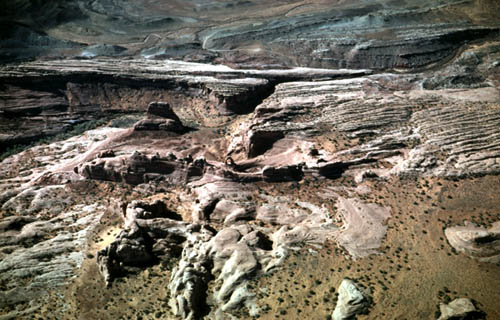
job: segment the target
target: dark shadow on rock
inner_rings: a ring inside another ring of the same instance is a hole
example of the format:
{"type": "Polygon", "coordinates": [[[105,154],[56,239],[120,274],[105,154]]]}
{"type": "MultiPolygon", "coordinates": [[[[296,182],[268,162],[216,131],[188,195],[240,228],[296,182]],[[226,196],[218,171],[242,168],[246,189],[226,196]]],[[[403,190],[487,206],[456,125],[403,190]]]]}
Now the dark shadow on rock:
{"type": "Polygon", "coordinates": [[[250,139],[248,147],[248,157],[252,158],[263,154],[267,151],[272,148],[275,142],[279,140],[284,138],[284,133],[281,131],[257,131],[248,139],[250,139]]]}

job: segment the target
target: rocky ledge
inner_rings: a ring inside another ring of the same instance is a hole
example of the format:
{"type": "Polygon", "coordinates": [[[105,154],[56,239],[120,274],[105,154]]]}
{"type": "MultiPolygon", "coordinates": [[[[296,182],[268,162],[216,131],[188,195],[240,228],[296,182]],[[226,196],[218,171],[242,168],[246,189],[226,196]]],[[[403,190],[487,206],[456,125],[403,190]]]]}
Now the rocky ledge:
{"type": "Polygon", "coordinates": [[[264,99],[272,93],[276,84],[287,81],[353,77],[370,73],[370,70],[334,70],[303,68],[283,70],[250,70],[244,71],[234,70],[229,67],[171,61],[160,62],[140,60],[115,60],[106,59],[89,61],[73,60],[63,60],[29,63],[1,68],[0,111],[2,116],[0,120],[0,148],[4,149],[16,145],[66,132],[75,126],[89,120],[95,120],[121,112],[145,112],[151,101],[169,101],[174,109],[185,121],[208,126],[217,126],[227,122],[233,114],[249,114],[264,99]]]}

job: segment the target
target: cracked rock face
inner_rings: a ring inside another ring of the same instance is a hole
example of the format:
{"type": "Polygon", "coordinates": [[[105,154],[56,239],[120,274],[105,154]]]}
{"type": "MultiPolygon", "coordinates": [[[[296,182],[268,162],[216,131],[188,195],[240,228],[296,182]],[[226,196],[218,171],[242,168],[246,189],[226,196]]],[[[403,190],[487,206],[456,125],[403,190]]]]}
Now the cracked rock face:
{"type": "Polygon", "coordinates": [[[0,63],[0,89],[0,319],[39,318],[112,319],[130,318],[155,319],[287,319],[331,317],[335,319],[431,319],[439,303],[442,320],[475,312],[472,302],[449,297],[466,296],[477,301],[487,320],[499,318],[499,273],[500,73],[499,4],[493,0],[377,2],[345,1],[223,1],[28,1],[0,4],[0,63]]]}

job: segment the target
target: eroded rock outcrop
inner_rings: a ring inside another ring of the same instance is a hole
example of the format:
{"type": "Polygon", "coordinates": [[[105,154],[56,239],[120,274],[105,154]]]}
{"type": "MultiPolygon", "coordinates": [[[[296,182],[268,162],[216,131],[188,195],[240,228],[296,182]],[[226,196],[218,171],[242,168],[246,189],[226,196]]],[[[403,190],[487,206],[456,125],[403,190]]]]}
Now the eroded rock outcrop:
{"type": "MultiPolygon", "coordinates": [[[[259,310],[254,293],[247,284],[253,277],[273,271],[284,263],[291,250],[296,250],[305,245],[319,245],[328,240],[337,240],[340,246],[345,246],[353,257],[360,257],[375,253],[385,229],[381,228],[382,235],[374,235],[369,230],[379,228],[388,213],[382,208],[368,206],[356,223],[355,234],[348,225],[354,223],[347,213],[338,218],[347,226],[341,229],[334,221],[333,215],[325,207],[319,207],[307,202],[297,202],[298,208],[289,208],[289,198],[261,197],[265,204],[255,207],[248,200],[248,194],[240,192],[242,185],[218,180],[207,182],[208,176],[191,183],[200,200],[194,208],[193,217],[196,223],[179,221],[180,216],[169,210],[159,201],[152,203],[132,202],[123,210],[124,229],[111,245],[99,252],[97,258],[103,278],[110,284],[114,278],[126,274],[127,267],[146,266],[164,259],[180,259],[172,274],[169,287],[171,294],[170,305],[175,314],[187,318],[196,318],[207,312],[206,302],[214,300],[217,307],[209,311],[220,316],[244,305],[250,314],[257,315],[259,310]],[[246,223],[253,220],[279,227],[275,229],[246,223]],[[207,292],[210,281],[215,281],[215,291],[207,292]],[[218,229],[208,226],[208,222],[215,223],[218,229]],[[378,210],[382,212],[380,217],[373,213],[378,210]]],[[[346,212],[353,211],[347,207],[346,212]]]]}
{"type": "Polygon", "coordinates": [[[367,313],[368,309],[370,305],[370,300],[363,290],[353,281],[348,279],[344,279],[338,289],[339,295],[337,304],[334,310],[332,315],[332,319],[336,320],[340,320],[355,319],[358,314],[367,313]]]}
{"type": "MultiPolygon", "coordinates": [[[[436,218],[435,207],[447,205],[439,199],[442,184],[451,185],[445,178],[479,177],[500,173],[498,86],[500,47],[497,40],[463,47],[466,40],[495,36],[494,20],[487,26],[446,23],[420,25],[419,20],[455,8],[456,3],[439,6],[424,1],[419,8],[405,12],[375,5],[369,10],[351,9],[344,15],[329,7],[323,14],[328,21],[315,22],[318,16],[305,14],[320,4],[316,2],[296,7],[285,1],[275,12],[287,9],[285,21],[265,19],[254,25],[254,16],[226,27],[211,24],[209,32],[199,32],[190,40],[181,35],[194,29],[175,29],[178,42],[173,50],[162,35],[150,34],[144,40],[152,49],[97,47],[87,46],[88,54],[129,54],[136,49],[149,58],[164,59],[174,50],[181,56],[192,49],[197,53],[189,59],[207,59],[255,66],[262,59],[281,68],[237,70],[224,66],[168,60],[117,59],[50,59],[0,67],[0,146],[5,146],[61,132],[109,113],[147,112],[145,118],[124,128],[103,128],[52,144],[38,146],[3,160],[0,167],[0,291],[3,311],[15,318],[44,300],[45,288],[54,288],[80,273],[83,259],[92,255],[85,255],[92,231],[111,224],[101,214],[121,216],[120,232],[97,256],[98,268],[108,286],[117,278],[151,267],[169,268],[168,301],[163,315],[190,319],[240,317],[242,307],[250,318],[266,311],[260,300],[271,292],[254,286],[261,276],[281,272],[286,261],[306,252],[319,259],[331,255],[339,264],[349,258],[358,274],[372,269],[370,259],[388,260],[391,265],[378,279],[384,291],[401,285],[399,275],[431,262],[434,251],[415,257],[438,236],[406,232],[407,214],[420,223],[436,218]],[[409,73],[373,73],[369,70],[287,68],[291,65],[338,66],[369,66],[377,69],[426,67],[431,63],[434,70],[409,73]],[[424,176],[426,187],[411,197],[401,190],[399,195],[385,193],[393,185],[420,183],[424,176]],[[391,253],[393,242],[404,247],[407,239],[398,239],[404,233],[417,244],[410,250],[396,249],[394,257],[373,255],[391,253]],[[388,30],[393,18],[408,21],[408,25],[388,30]],[[382,32],[368,35],[356,26],[370,26],[369,30],[382,32]],[[242,40],[248,47],[235,53],[242,40]],[[112,206],[124,198],[128,205],[112,206]],[[235,47],[225,47],[226,40],[234,43],[235,47]],[[265,38],[266,51],[258,44],[265,38]],[[261,51],[258,60],[250,56],[261,51]],[[408,20],[416,10],[419,16],[408,20]]],[[[488,229],[470,225],[445,229],[448,241],[455,249],[483,261],[498,261],[498,222],[488,229]]],[[[355,283],[342,283],[334,318],[348,318],[367,308],[369,299],[355,283]]],[[[346,269],[331,269],[332,277],[341,280],[346,269]]],[[[103,15],[108,11],[96,1],[89,6],[103,15]]],[[[145,24],[165,26],[166,20],[142,20],[145,24]]],[[[379,298],[377,282],[368,284],[379,298]]],[[[201,6],[218,6],[228,9],[220,1],[201,6]]],[[[460,2],[465,8],[472,2],[460,2]]],[[[183,18],[171,17],[172,23],[183,18]]]]}
{"type": "Polygon", "coordinates": [[[109,246],[98,253],[97,259],[100,271],[109,286],[115,278],[124,275],[128,267],[143,266],[165,259],[174,259],[180,255],[179,263],[172,272],[169,287],[172,298],[169,302],[174,314],[190,319],[197,319],[206,311],[208,282],[215,278],[216,283],[221,287],[212,294],[220,310],[211,312],[229,312],[242,304],[247,306],[253,315],[259,312],[254,300],[255,295],[246,289],[246,281],[261,270],[260,264],[270,260],[271,255],[267,237],[263,233],[246,226],[226,228],[218,232],[208,226],[178,221],[154,213],[156,207],[162,206],[159,201],[151,204],[135,202],[128,205],[124,217],[126,227],[109,246]]]}
{"type": "Polygon", "coordinates": [[[128,267],[143,267],[179,256],[182,250],[182,245],[192,230],[199,230],[200,226],[194,226],[182,221],[181,217],[168,209],[163,202],[159,201],[150,204],[139,201],[134,201],[126,206],[121,215],[125,225],[124,229],[109,246],[97,253],[97,261],[101,274],[109,287],[115,278],[125,275],[128,267]]]}
{"type": "Polygon", "coordinates": [[[369,70],[336,70],[299,68],[283,70],[236,70],[223,66],[176,61],[160,62],[156,61],[95,59],[90,61],[80,60],[54,60],[50,62],[41,61],[15,66],[2,67],[0,79],[3,85],[0,91],[2,102],[0,106],[0,148],[7,148],[19,144],[23,144],[65,132],[86,121],[95,121],[114,112],[143,112],[150,109],[152,117],[143,121],[138,128],[184,132],[176,121],[160,111],[161,107],[157,104],[150,107],[150,102],[161,101],[170,103],[174,110],[182,119],[208,126],[216,126],[226,123],[233,115],[251,113],[259,103],[273,92],[275,83],[286,81],[307,79],[350,77],[369,73],[369,70]]]}
{"type": "Polygon", "coordinates": [[[389,84],[395,75],[383,74],[353,79],[316,82],[296,82],[277,85],[275,93],[257,107],[250,123],[240,127],[240,132],[233,137],[230,149],[231,156],[238,161],[249,156],[264,165],[275,164],[286,155],[290,160],[287,165],[298,165],[302,163],[305,171],[313,172],[330,179],[340,177],[348,171],[355,175],[358,170],[369,170],[381,177],[392,174],[405,175],[428,174],[450,177],[460,177],[499,173],[497,143],[489,138],[498,136],[499,111],[496,106],[498,95],[497,89],[492,87],[477,88],[457,90],[453,89],[430,91],[417,89],[417,79],[412,76],[399,76],[401,92],[389,84]],[[306,152],[297,140],[308,140],[316,144],[316,156],[306,152]],[[339,150],[342,143],[355,139],[362,141],[355,146],[339,150]],[[336,134],[335,139],[325,139],[323,128],[331,128],[336,134]],[[393,164],[388,170],[380,170],[376,167],[382,162],[393,164]],[[437,99],[446,100],[452,105],[436,104],[437,99]],[[479,107],[478,98],[482,101],[483,107],[479,107]]]}
{"type": "Polygon", "coordinates": [[[191,179],[199,178],[203,175],[205,164],[204,159],[178,159],[170,157],[163,157],[156,155],[149,157],[138,152],[136,152],[129,156],[121,156],[105,158],[99,158],[75,168],[75,171],[86,178],[100,180],[123,182],[135,185],[154,180],[161,180],[173,184],[185,184],[191,179]]]}
{"type": "Polygon", "coordinates": [[[134,130],[137,131],[158,131],[158,130],[177,133],[185,133],[188,129],[184,126],[179,118],[172,109],[169,103],[165,102],[151,102],[148,107],[147,112],[147,116],[145,119],[141,120],[134,125],[134,130]]]}
{"type": "MultiPolygon", "coordinates": [[[[93,205],[77,205],[57,213],[52,213],[45,209],[48,219],[44,220],[33,216],[17,217],[13,216],[0,219],[0,246],[1,250],[0,259],[0,280],[3,284],[0,293],[0,308],[5,308],[34,301],[39,301],[40,297],[45,296],[49,290],[53,290],[66,284],[68,280],[75,276],[75,269],[81,266],[86,254],[86,247],[94,229],[103,213],[104,206],[95,204],[93,205]]],[[[30,307],[37,307],[36,302],[30,307]]],[[[16,317],[17,312],[10,315],[16,317]]]]}
{"type": "Polygon", "coordinates": [[[480,261],[495,263],[500,262],[500,222],[496,222],[488,229],[481,227],[467,221],[464,226],[458,226],[450,227],[445,229],[445,234],[449,243],[454,249],[480,261]]]}
{"type": "Polygon", "coordinates": [[[459,298],[454,300],[447,304],[440,304],[440,310],[441,314],[438,320],[450,320],[454,319],[458,320],[463,319],[484,319],[484,315],[476,308],[471,300],[467,298],[459,298]]]}

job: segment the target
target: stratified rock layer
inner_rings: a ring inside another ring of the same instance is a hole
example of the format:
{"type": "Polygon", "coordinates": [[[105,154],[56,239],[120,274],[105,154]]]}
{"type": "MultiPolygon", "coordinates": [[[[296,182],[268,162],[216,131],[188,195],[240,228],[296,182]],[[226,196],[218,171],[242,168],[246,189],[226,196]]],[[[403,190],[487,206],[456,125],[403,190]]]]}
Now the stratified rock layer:
{"type": "MultiPolygon", "coordinates": [[[[369,73],[369,70],[336,70],[298,69],[261,71],[261,70],[238,71],[227,67],[174,61],[161,62],[138,60],[125,60],[121,61],[105,60],[82,61],[78,60],[61,60],[50,62],[36,62],[14,67],[4,67],[1,72],[0,81],[4,85],[0,89],[0,111],[2,116],[0,120],[0,148],[5,148],[64,132],[85,121],[94,120],[114,112],[136,112],[148,110],[150,102],[168,102],[175,112],[185,121],[213,127],[226,123],[234,114],[247,114],[253,111],[256,106],[273,91],[275,83],[297,79],[306,79],[348,77],[369,73]]],[[[162,128],[174,131],[183,131],[174,123],[169,125],[167,120],[151,119],[140,124],[139,128],[162,128]]]]}
{"type": "Polygon", "coordinates": [[[1,39],[0,61],[10,61],[33,57],[62,55],[89,59],[100,56],[128,57],[132,56],[153,59],[173,58],[201,62],[220,62],[243,68],[263,68],[299,66],[333,68],[414,69],[451,59],[464,43],[498,35],[499,19],[497,12],[500,8],[496,0],[454,1],[418,1],[397,2],[385,0],[370,4],[360,0],[348,1],[309,1],[287,0],[271,5],[264,0],[230,2],[193,0],[186,2],[151,3],[147,1],[115,1],[101,0],[90,3],[80,0],[42,3],[20,0],[13,3],[7,2],[1,6],[0,16],[7,25],[1,39]]]}
{"type": "MultiPolygon", "coordinates": [[[[339,70],[302,68],[263,70],[237,70],[225,66],[167,60],[117,59],[54,59],[1,67],[1,139],[3,148],[92,124],[103,115],[113,119],[105,125],[122,122],[121,128],[104,127],[48,144],[38,145],[4,159],[0,167],[0,279],[1,311],[15,319],[45,304],[47,297],[58,297],[69,280],[86,272],[102,275],[102,289],[109,294],[125,277],[133,279],[145,269],[161,266],[168,283],[161,316],[192,319],[207,318],[255,317],[269,310],[260,301],[272,291],[255,285],[284,270],[290,260],[315,273],[304,255],[349,260],[349,268],[327,268],[336,280],[355,272],[377,300],[397,283],[399,272],[411,272],[419,266],[433,267],[428,255],[439,256],[439,266],[452,262],[457,267],[464,257],[440,254],[448,248],[441,229],[429,223],[447,214],[443,203],[454,198],[446,193],[455,180],[474,178],[480,180],[500,173],[499,42],[477,43],[458,52],[462,39],[492,35],[492,28],[447,25],[426,37],[415,37],[405,28],[386,44],[374,40],[364,47],[355,43],[342,45],[350,54],[340,49],[327,65],[371,63],[400,45],[415,54],[401,51],[385,58],[392,67],[421,66],[437,61],[433,70],[414,73],[374,73],[367,69],[339,70]],[[372,271],[372,258],[387,264],[373,280],[361,275],[361,264],[372,271]],[[412,183],[412,194],[402,189],[391,195],[383,190],[412,183]],[[95,268],[94,273],[82,268],[83,262],[95,268]],[[441,60],[456,52],[457,56],[449,61],[441,60]],[[395,240],[400,232],[409,238],[395,240]]],[[[498,258],[498,223],[488,230],[473,226],[444,228],[451,246],[479,259],[493,261],[498,258]]],[[[366,297],[354,284],[342,284],[333,318],[348,318],[367,308],[366,297]]],[[[213,51],[230,39],[250,38],[258,28],[270,29],[268,22],[247,31],[245,21],[226,30],[213,25],[211,32],[198,34],[213,51]]],[[[298,25],[273,25],[294,35],[314,33],[307,16],[291,15],[298,25]]],[[[344,19],[370,14],[354,10],[350,14],[322,24],[326,31],[316,34],[322,39],[344,19]]],[[[421,291],[456,278],[438,272],[436,277],[414,287],[421,291]]],[[[311,35],[294,52],[320,49],[311,35]]],[[[269,40],[270,46],[287,41],[285,35],[275,38],[264,30],[258,34],[269,40]]],[[[125,51],[104,46],[86,48],[91,53],[125,51]]],[[[453,208],[458,211],[468,198],[460,193],[453,208]]],[[[329,301],[330,297],[309,289],[308,295],[329,301]]],[[[339,46],[347,39],[330,38],[326,45],[339,46]]],[[[293,271],[302,282],[306,276],[298,266],[293,271]]],[[[489,209],[488,218],[498,222],[497,211],[489,209]]],[[[433,312],[428,304],[412,314],[433,312]]],[[[430,29],[419,26],[417,34],[430,29]]]]}

